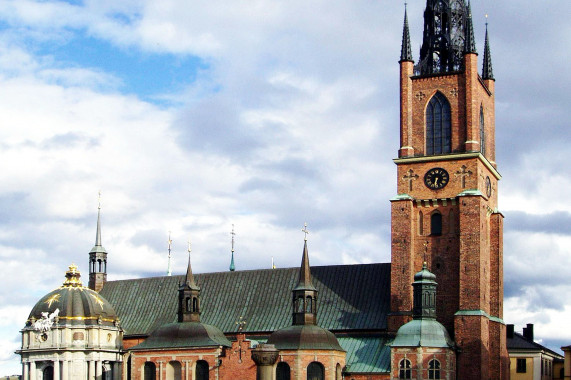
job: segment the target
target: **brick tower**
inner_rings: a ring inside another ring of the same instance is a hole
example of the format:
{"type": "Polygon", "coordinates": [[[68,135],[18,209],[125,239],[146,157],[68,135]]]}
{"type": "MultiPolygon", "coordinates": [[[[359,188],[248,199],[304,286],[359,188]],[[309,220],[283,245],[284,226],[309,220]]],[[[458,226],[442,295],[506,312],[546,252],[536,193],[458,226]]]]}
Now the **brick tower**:
{"type": "Polygon", "coordinates": [[[413,296],[411,284],[414,275],[426,261],[439,280],[439,291],[436,305],[438,321],[444,325],[457,344],[457,370],[459,379],[504,379],[509,375],[503,318],[503,263],[502,244],[503,216],[497,210],[497,194],[499,175],[495,163],[494,82],[487,31],[482,74],[478,74],[476,49],[470,7],[464,0],[428,0],[424,16],[424,31],[419,63],[415,66],[412,58],[407,16],[405,11],[400,67],[400,147],[397,160],[397,196],[391,200],[392,233],[391,314],[389,318],[389,330],[394,331],[412,318],[413,296]]]}

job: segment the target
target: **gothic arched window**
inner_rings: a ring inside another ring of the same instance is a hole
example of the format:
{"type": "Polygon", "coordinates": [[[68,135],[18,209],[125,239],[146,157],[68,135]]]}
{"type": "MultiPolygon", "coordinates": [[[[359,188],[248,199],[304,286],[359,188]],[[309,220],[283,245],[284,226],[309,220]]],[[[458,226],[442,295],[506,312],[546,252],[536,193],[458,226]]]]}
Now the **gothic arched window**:
{"type": "Polygon", "coordinates": [[[203,360],[198,360],[196,363],[196,375],[195,379],[198,380],[208,380],[209,378],[209,366],[207,362],[203,360]]]}
{"type": "Polygon", "coordinates": [[[428,375],[429,375],[429,379],[441,379],[440,370],[440,363],[437,359],[433,359],[429,362],[428,375]]]}
{"type": "Polygon", "coordinates": [[[486,152],[486,146],[485,129],[484,110],[482,104],[480,111],[480,151],[484,156],[486,152]]]}
{"type": "Polygon", "coordinates": [[[412,379],[411,364],[410,360],[406,359],[402,359],[399,364],[399,379],[412,379]]]}
{"type": "Polygon", "coordinates": [[[279,362],[276,367],[276,380],[290,380],[291,378],[290,372],[290,368],[288,364],[284,362],[279,362]]]}
{"type": "Polygon", "coordinates": [[[442,216],[443,215],[438,212],[434,212],[431,216],[431,235],[441,235],[442,233],[442,216]]]}
{"type": "Polygon", "coordinates": [[[155,380],[156,378],[156,365],[152,362],[146,362],[144,365],[144,380],[155,380]]]}
{"type": "Polygon", "coordinates": [[[451,153],[451,109],[449,103],[442,93],[438,92],[431,98],[426,110],[426,154],[430,155],[447,153],[451,153]]]}
{"type": "Polygon", "coordinates": [[[313,362],[308,365],[307,370],[307,380],[324,380],[324,367],[321,363],[317,362],[313,362]]]}

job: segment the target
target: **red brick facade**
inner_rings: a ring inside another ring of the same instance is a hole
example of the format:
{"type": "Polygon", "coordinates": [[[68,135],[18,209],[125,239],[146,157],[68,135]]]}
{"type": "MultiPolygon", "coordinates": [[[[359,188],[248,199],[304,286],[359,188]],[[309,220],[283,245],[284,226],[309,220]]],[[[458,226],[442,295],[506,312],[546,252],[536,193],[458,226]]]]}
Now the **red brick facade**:
{"type": "Polygon", "coordinates": [[[477,72],[477,54],[466,54],[464,58],[465,72],[437,75],[413,76],[413,62],[401,61],[401,144],[397,166],[397,192],[399,196],[392,201],[391,315],[389,321],[389,330],[394,332],[411,318],[413,276],[422,266],[422,261],[427,261],[429,268],[437,277],[438,284],[437,309],[438,320],[446,327],[460,349],[457,360],[458,379],[507,379],[507,352],[505,342],[505,327],[501,321],[503,314],[503,266],[502,239],[503,217],[497,210],[497,194],[499,175],[495,164],[494,80],[481,80],[477,72]],[[426,155],[426,111],[428,103],[438,91],[449,101],[451,112],[451,153],[438,155],[426,155]],[[432,168],[443,168],[448,172],[449,180],[446,186],[436,190],[426,187],[424,175],[432,168]],[[440,233],[431,233],[431,220],[435,213],[440,214],[442,224],[440,233]],[[485,141],[481,141],[481,114],[483,110],[485,141]]]}

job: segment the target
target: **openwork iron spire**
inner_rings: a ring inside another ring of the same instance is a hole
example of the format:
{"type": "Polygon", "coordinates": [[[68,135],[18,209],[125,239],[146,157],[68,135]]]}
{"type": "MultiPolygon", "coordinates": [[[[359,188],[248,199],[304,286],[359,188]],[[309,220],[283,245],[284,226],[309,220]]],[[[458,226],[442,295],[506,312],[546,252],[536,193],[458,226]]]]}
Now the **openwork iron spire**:
{"type": "Polygon", "coordinates": [[[401,48],[401,53],[400,62],[408,61],[413,62],[412,52],[411,47],[409,27],[407,14],[406,3],[405,4],[405,14],[404,19],[403,32],[401,48]]]}
{"type": "Polygon", "coordinates": [[[470,1],[468,2],[466,24],[465,39],[464,54],[473,53],[477,53],[473,26],[470,1]]]}
{"type": "Polygon", "coordinates": [[[494,80],[491,55],[490,48],[488,33],[488,24],[486,21],[486,27],[485,42],[483,62],[482,78],[486,80],[494,80]]]}
{"type": "Polygon", "coordinates": [[[427,0],[427,5],[424,14],[424,24],[423,41],[420,53],[420,59],[415,71],[418,75],[425,75],[454,72],[463,70],[463,54],[465,49],[466,29],[468,10],[464,0],[427,0]]]}

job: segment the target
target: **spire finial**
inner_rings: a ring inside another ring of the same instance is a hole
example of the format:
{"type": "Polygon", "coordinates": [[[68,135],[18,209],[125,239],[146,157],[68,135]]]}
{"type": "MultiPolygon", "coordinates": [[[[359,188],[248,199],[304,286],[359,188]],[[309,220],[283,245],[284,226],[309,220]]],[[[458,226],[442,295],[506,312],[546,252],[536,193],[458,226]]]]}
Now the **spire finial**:
{"type": "Polygon", "coordinates": [[[305,236],[304,235],[304,240],[306,243],[308,239],[307,238],[308,233],[309,235],[309,230],[307,230],[307,224],[305,221],[304,226],[304,228],[300,231],[304,232],[305,236]]]}
{"type": "Polygon", "coordinates": [[[98,215],[97,222],[96,239],[95,246],[102,246],[101,237],[101,225],[100,221],[101,207],[101,191],[99,191],[98,194],[98,215]]]}
{"type": "Polygon", "coordinates": [[[167,276],[171,276],[172,275],[171,260],[171,246],[172,242],[171,237],[171,231],[167,231],[169,232],[168,239],[168,261],[167,272],[167,276]]]}
{"type": "Polygon", "coordinates": [[[235,249],[234,251],[235,236],[236,234],[235,233],[234,224],[232,224],[231,239],[231,262],[229,268],[230,271],[235,271],[234,255],[235,249]]]}
{"type": "Polygon", "coordinates": [[[403,62],[408,61],[413,62],[411,45],[410,40],[410,35],[408,22],[407,9],[407,4],[405,1],[405,14],[404,19],[403,32],[401,48],[401,56],[399,62],[403,62]]]}
{"type": "Polygon", "coordinates": [[[476,54],[477,52],[475,40],[473,24],[472,20],[471,5],[470,1],[468,1],[467,8],[467,15],[466,24],[465,39],[464,54],[476,54]]]}
{"type": "Polygon", "coordinates": [[[189,286],[191,288],[196,288],[197,286],[194,280],[194,279],[191,267],[191,250],[192,252],[190,236],[189,238],[187,252],[188,250],[188,261],[186,275],[185,280],[185,284],[189,286]]]}
{"type": "Polygon", "coordinates": [[[493,70],[491,56],[491,52],[489,40],[488,29],[488,16],[486,13],[486,23],[485,42],[483,62],[482,79],[487,80],[494,80],[493,70]]]}

